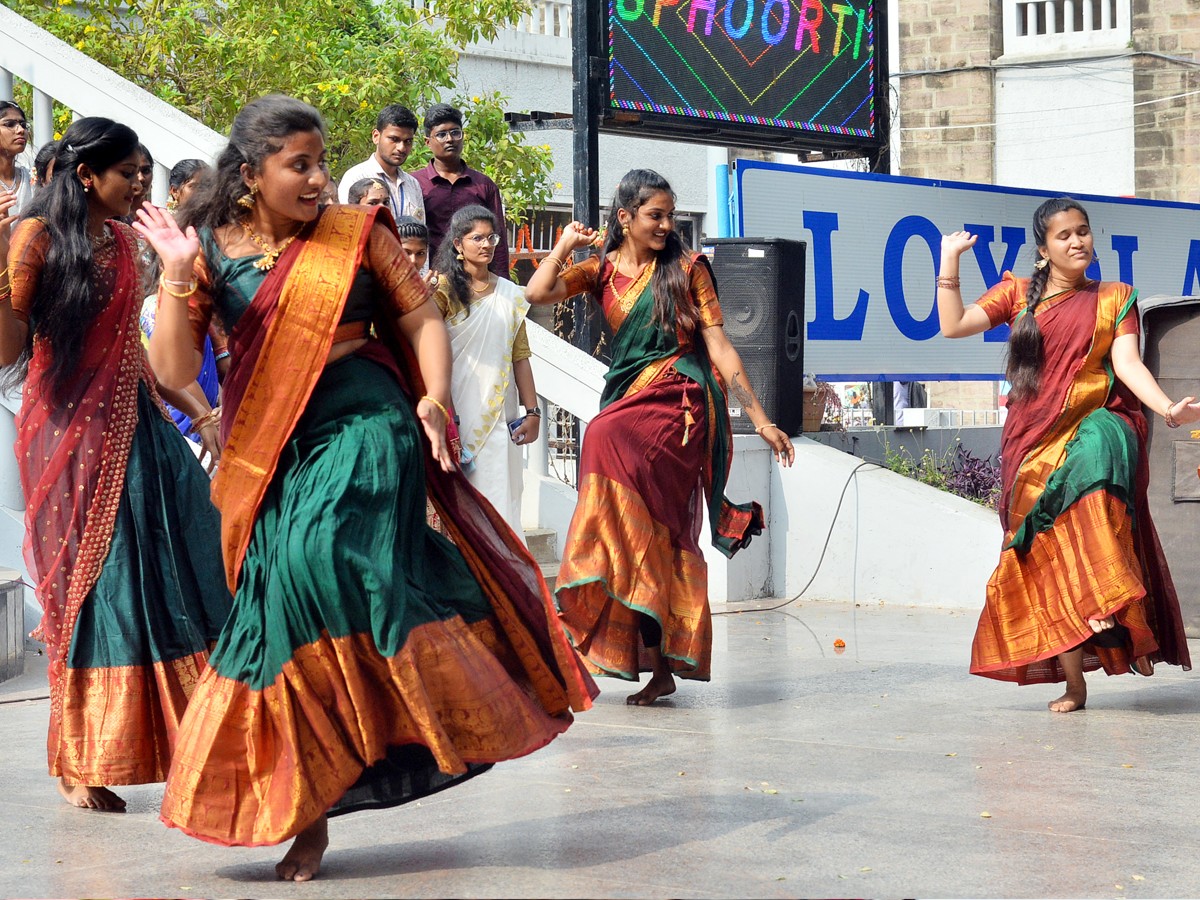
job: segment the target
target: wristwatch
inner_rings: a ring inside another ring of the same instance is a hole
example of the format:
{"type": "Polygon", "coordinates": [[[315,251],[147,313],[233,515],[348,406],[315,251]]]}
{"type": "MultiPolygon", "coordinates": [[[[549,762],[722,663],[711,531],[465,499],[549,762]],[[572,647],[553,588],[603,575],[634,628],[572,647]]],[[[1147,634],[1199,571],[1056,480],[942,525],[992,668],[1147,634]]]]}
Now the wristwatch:
{"type": "Polygon", "coordinates": [[[522,407],[525,411],[525,417],[533,416],[536,417],[541,418],[542,414],[540,408],[536,407],[522,407]]]}

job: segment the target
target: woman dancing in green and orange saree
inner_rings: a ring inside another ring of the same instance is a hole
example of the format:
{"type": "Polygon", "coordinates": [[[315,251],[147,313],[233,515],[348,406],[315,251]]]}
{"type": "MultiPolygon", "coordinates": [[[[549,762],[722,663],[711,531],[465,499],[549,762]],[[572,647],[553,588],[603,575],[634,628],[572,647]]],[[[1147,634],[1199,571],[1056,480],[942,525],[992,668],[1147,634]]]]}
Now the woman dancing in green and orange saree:
{"type": "Polygon", "coordinates": [[[749,385],[740,358],[724,333],[719,303],[706,258],[685,253],[673,226],[674,196],[667,181],[650,170],[632,170],[622,179],[615,196],[602,255],[561,271],[572,252],[595,242],[595,231],[573,222],[527,285],[526,296],[533,303],[559,302],[583,291],[596,296],[615,334],[600,414],[587,425],[579,472],[579,501],[570,528],[556,592],[561,618],[574,644],[595,672],[636,681],[643,670],[653,673],[646,687],[627,698],[630,704],[647,705],[675,690],[674,676],[708,681],[712,640],[706,567],[699,545],[702,505],[707,505],[713,544],[730,557],[764,528],[759,504],[732,505],[723,497],[732,453],[726,384],[784,466],[792,463],[795,452],[788,437],[768,420],[749,385]]]}
{"type": "MultiPolygon", "coordinates": [[[[8,258],[13,303],[0,302],[0,359],[18,379],[27,365],[16,450],[27,507],[25,556],[44,614],[36,634],[47,646],[50,686],[49,765],[69,803],[89,809],[121,810],[126,803],[107,787],[165,780],[180,718],[232,602],[221,577],[218,518],[209,498],[208,480],[160,403],[140,340],[141,293],[135,233],[115,218],[128,213],[137,167],[135,132],[106,118],[83,118],[68,128],[56,157],[56,174],[15,230],[8,258]]],[[[7,243],[8,224],[0,221],[0,239],[7,243]]]]}
{"type": "Polygon", "coordinates": [[[163,803],[162,820],[196,837],[225,845],[260,846],[297,838],[276,871],[282,879],[302,881],[316,876],[327,842],[327,816],[403,803],[459,783],[502,761],[531,753],[564,731],[597,692],[558,625],[545,581],[522,543],[452,464],[446,441],[451,346],[440,314],[404,254],[388,214],[345,205],[318,210],[317,199],[327,180],[323,125],[316,109],[276,95],[252,102],[239,113],[212,177],[195,200],[186,232],[158,210],[147,210],[139,225],[164,262],[164,290],[150,354],[165,382],[186,383],[194,378],[203,337],[214,314],[230,332],[232,365],[225,384],[222,422],[224,448],[213,492],[221,512],[224,558],[235,605],[183,723],[163,803]],[[427,490],[453,542],[426,527],[427,490]]]}
{"type": "Polygon", "coordinates": [[[1048,705],[1055,712],[1082,710],[1088,696],[1083,672],[1103,667],[1109,675],[1135,671],[1150,676],[1157,661],[1191,668],[1177,596],[1148,509],[1147,423],[1140,404],[1162,413],[1169,427],[1200,419],[1200,405],[1191,397],[1171,402],[1140,360],[1136,293],[1129,285],[1092,281],[1085,274],[1095,255],[1087,213],[1074,201],[1064,198],[1045,202],[1034,214],[1034,235],[1039,257],[1031,279],[1015,279],[1010,273],[975,304],[964,309],[958,287],[959,256],[975,243],[975,236],[960,231],[944,237],[937,296],[943,335],[967,337],[1002,323],[1014,324],[1009,347],[1009,411],[1002,438],[1000,517],[1006,537],[999,564],[990,580],[973,648],[971,672],[1020,684],[1066,681],[1066,693],[1048,705]]]}

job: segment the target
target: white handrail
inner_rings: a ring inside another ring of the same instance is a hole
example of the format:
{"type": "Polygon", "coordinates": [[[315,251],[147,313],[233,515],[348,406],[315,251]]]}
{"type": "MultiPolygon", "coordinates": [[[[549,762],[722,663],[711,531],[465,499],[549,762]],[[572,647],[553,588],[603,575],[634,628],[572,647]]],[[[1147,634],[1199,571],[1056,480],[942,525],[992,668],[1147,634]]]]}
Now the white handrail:
{"type": "Polygon", "coordinates": [[[599,412],[599,403],[607,367],[601,362],[563,340],[531,320],[526,320],[528,338],[533,355],[531,363],[538,394],[554,405],[566,409],[586,424],[599,412]]]}
{"type": "Polygon", "coordinates": [[[12,11],[0,6],[0,34],[5,35],[0,55],[0,98],[11,98],[14,77],[31,85],[34,90],[34,149],[52,139],[51,97],[80,116],[107,116],[133,128],[155,158],[156,168],[153,196],[156,203],[166,203],[166,173],[181,159],[196,158],[211,162],[226,142],[223,136],[146,91],[12,11]]]}

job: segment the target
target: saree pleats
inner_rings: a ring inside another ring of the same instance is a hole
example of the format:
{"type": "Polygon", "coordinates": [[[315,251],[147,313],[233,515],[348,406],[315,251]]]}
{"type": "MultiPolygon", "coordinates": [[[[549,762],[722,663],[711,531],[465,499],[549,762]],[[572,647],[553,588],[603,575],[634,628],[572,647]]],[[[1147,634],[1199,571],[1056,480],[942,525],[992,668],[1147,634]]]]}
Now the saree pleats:
{"type": "Polygon", "coordinates": [[[672,370],[632,396],[607,406],[588,426],[580,465],[579,500],[571,524],[556,593],[562,621],[577,650],[596,672],[633,680],[649,668],[641,649],[639,615],[650,615],[663,627],[662,653],[680,677],[707,680],[710,674],[711,620],[707,596],[707,568],[699,544],[703,495],[700,474],[706,452],[707,418],[699,401],[703,391],[690,380],[672,370]],[[683,442],[685,404],[691,400],[695,407],[688,443],[683,442]]]}
{"type": "Polygon", "coordinates": [[[411,409],[390,372],[368,360],[352,356],[326,368],[283,451],[254,523],[232,615],[185,719],[163,805],[164,821],[204,840],[233,845],[275,844],[290,838],[332,807],[331,814],[406,802],[456,783],[494,762],[521,756],[543,746],[569,726],[570,712],[551,716],[540,702],[527,674],[540,650],[509,636],[457,547],[425,525],[423,443],[411,409]]]}
{"type": "Polygon", "coordinates": [[[62,716],[52,716],[48,740],[50,772],[74,783],[93,785],[141,784],[165,780],[179,723],[231,604],[223,583],[217,515],[208,497],[208,481],[174,426],[161,415],[144,384],[138,391],[138,417],[108,552],[96,583],[79,610],[64,668],[62,716]]]}
{"type": "MultiPolygon", "coordinates": [[[[1025,684],[1063,681],[1066,677],[1056,656],[1082,646],[1084,670],[1120,674],[1160,662],[1191,668],[1178,602],[1146,502],[1149,474],[1145,451],[1147,426],[1138,401],[1113,375],[1109,353],[1117,335],[1137,334],[1135,294],[1127,285],[1093,283],[1043,301],[1036,314],[1046,350],[1037,393],[1011,406],[1001,443],[1003,492],[999,509],[1006,542],[991,580],[973,644],[971,671],[982,676],[1025,684]],[[1117,626],[1097,636],[1088,621],[1114,617],[1117,626]]],[[[1015,320],[1024,308],[1025,283],[1007,276],[979,302],[994,323],[1015,320]]]]}

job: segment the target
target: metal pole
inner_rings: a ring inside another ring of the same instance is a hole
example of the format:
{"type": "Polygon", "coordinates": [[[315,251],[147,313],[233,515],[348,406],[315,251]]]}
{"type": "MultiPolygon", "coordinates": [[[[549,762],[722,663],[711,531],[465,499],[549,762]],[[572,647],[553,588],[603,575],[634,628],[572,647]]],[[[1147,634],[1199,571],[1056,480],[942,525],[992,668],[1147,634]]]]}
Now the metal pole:
{"type": "MultiPolygon", "coordinates": [[[[573,113],[574,128],[573,133],[574,168],[573,185],[573,215],[576,220],[596,227],[600,226],[599,213],[598,129],[600,111],[599,94],[602,60],[598,59],[602,6],[597,0],[572,0],[572,41],[574,82],[573,113]]],[[[572,302],[574,333],[572,344],[590,354],[594,352],[599,334],[593,326],[593,312],[587,299],[577,297],[572,302]]],[[[587,256],[585,252],[576,257],[587,256]]]]}

